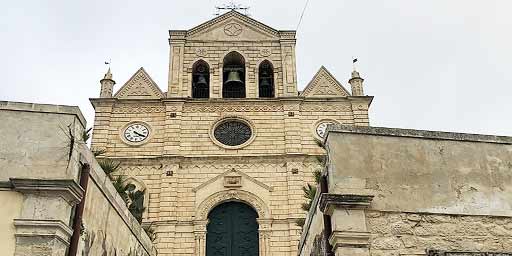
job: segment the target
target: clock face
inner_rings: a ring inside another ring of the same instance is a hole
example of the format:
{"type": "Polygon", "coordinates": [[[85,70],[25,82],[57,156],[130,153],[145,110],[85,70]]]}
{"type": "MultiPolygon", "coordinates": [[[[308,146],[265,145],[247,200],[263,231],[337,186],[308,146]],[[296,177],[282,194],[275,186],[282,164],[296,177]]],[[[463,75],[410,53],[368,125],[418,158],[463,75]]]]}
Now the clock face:
{"type": "Polygon", "coordinates": [[[324,121],[326,122],[321,122],[321,123],[317,125],[316,131],[317,135],[321,138],[324,138],[326,131],[327,126],[330,124],[335,124],[334,122],[330,121],[324,121]]]}
{"type": "Polygon", "coordinates": [[[140,123],[135,123],[130,125],[125,129],[124,134],[125,139],[130,142],[141,142],[147,139],[149,135],[149,128],[144,125],[140,123]]]}

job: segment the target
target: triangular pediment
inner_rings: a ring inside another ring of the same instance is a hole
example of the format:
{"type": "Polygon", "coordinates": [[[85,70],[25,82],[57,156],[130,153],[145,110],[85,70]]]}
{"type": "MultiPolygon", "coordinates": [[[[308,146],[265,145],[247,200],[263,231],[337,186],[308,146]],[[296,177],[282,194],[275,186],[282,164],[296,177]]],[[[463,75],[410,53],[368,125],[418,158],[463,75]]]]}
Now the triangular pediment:
{"type": "Polygon", "coordinates": [[[318,72],[315,75],[311,81],[306,87],[301,94],[301,96],[308,97],[343,97],[350,96],[350,94],[336,79],[326,68],[322,66],[318,72]]]}
{"type": "Polygon", "coordinates": [[[253,184],[262,189],[268,191],[273,191],[272,187],[269,186],[242,172],[235,169],[231,169],[223,173],[214,177],[198,186],[193,189],[194,192],[198,191],[215,183],[220,182],[223,186],[227,188],[232,187],[238,187],[247,186],[246,182],[247,183],[253,184]],[[230,180],[232,182],[230,185],[230,180]]]}
{"type": "Polygon", "coordinates": [[[119,90],[114,96],[114,98],[125,99],[159,99],[164,97],[163,93],[145,70],[141,67],[119,90]]]}
{"type": "Polygon", "coordinates": [[[279,32],[276,30],[262,23],[235,11],[231,11],[193,28],[187,32],[187,39],[211,41],[250,41],[279,39],[279,32]]]}

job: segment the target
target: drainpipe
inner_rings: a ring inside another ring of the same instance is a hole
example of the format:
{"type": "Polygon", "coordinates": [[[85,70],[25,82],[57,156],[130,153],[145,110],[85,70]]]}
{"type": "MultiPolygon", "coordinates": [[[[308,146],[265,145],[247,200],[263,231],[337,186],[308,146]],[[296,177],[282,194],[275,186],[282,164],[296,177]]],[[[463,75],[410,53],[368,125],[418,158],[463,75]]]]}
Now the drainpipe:
{"type": "Polygon", "coordinates": [[[76,256],[77,254],[79,240],[81,228],[82,219],[85,203],[87,189],[89,178],[90,168],[89,164],[85,164],[82,166],[79,184],[84,191],[82,200],[80,202],[77,206],[75,210],[73,221],[73,234],[71,238],[70,245],[68,253],[68,256],[76,256]]]}
{"type": "MultiPolygon", "coordinates": [[[[323,214],[324,233],[324,237],[323,237],[325,245],[326,245],[326,255],[328,256],[332,256],[336,255],[333,252],[332,247],[329,241],[329,239],[332,233],[331,218],[332,217],[327,214],[323,214]]],[[[320,190],[321,194],[327,194],[328,192],[328,188],[327,175],[322,175],[320,181],[320,190]]]]}

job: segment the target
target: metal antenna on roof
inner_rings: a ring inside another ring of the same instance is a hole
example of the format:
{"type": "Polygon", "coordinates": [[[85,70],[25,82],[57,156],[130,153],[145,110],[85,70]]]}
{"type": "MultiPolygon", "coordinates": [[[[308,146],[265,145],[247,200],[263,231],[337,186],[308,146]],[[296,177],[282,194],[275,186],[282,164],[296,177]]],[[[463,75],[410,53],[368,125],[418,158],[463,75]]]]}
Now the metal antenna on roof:
{"type": "Polygon", "coordinates": [[[243,11],[243,13],[245,16],[249,16],[251,15],[247,12],[250,8],[251,7],[240,5],[242,4],[235,4],[233,1],[228,4],[224,4],[220,6],[216,6],[216,13],[213,15],[218,16],[224,11],[234,11],[232,10],[239,11],[243,11]]]}

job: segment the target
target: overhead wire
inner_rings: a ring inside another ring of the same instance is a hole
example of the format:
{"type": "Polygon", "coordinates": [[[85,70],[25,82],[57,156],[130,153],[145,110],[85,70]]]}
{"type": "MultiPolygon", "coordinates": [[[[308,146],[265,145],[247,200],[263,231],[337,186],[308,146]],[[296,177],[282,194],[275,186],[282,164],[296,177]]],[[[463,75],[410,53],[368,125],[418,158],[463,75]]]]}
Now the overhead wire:
{"type": "Polygon", "coordinates": [[[305,4],[300,17],[299,21],[297,25],[296,31],[298,31],[299,28],[303,18],[305,12],[307,7],[310,0],[306,0],[305,4]]]}

